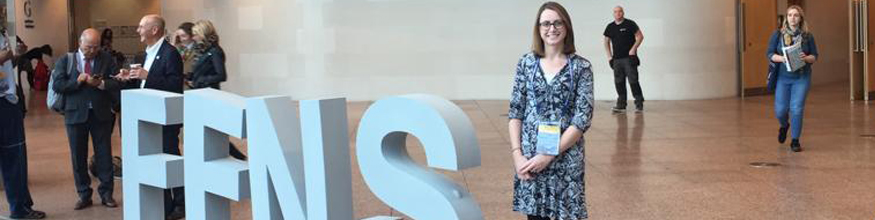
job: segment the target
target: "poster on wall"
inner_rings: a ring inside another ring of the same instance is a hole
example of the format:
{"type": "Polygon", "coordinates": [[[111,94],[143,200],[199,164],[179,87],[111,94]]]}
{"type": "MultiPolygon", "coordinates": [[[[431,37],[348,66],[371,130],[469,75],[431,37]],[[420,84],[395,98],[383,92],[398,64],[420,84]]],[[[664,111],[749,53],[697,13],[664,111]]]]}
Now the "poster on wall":
{"type": "Polygon", "coordinates": [[[117,32],[113,31],[115,32],[113,33],[118,33],[118,37],[125,38],[130,38],[139,36],[137,32],[136,33],[137,26],[116,26],[114,27],[118,27],[119,31],[117,32]]]}
{"type": "Polygon", "coordinates": [[[98,30],[102,30],[106,28],[107,26],[107,21],[102,19],[98,19],[98,20],[93,21],[92,25],[90,26],[98,30]]]}

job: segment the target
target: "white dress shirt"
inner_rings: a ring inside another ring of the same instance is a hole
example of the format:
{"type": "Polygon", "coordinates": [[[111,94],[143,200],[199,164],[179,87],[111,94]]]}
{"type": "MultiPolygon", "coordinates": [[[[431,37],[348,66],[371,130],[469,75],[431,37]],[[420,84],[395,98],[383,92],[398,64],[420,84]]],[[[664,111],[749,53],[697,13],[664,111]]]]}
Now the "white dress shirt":
{"type": "MultiPolygon", "coordinates": [[[[81,47],[77,52],[75,58],[76,56],[77,62],[77,71],[82,74],[86,73],[85,72],[85,59],[83,51],[82,52],[81,47]]],[[[93,58],[88,62],[90,62],[91,70],[92,71],[87,74],[94,74],[94,58],[93,58]]],[[[102,90],[106,87],[102,79],[100,84],[97,88],[102,90]]],[[[91,109],[93,108],[92,103],[88,102],[88,108],[91,109]]],[[[67,62],[71,62],[73,61],[69,61],[67,62]]]]}
{"type": "MultiPolygon", "coordinates": [[[[146,55],[144,63],[142,67],[143,68],[148,72],[151,68],[152,64],[156,59],[160,59],[157,55],[158,52],[165,39],[166,38],[162,37],[154,44],[146,47],[146,55]]],[[[146,79],[144,79],[141,83],[141,88],[144,88],[146,83],[146,79]]]]}

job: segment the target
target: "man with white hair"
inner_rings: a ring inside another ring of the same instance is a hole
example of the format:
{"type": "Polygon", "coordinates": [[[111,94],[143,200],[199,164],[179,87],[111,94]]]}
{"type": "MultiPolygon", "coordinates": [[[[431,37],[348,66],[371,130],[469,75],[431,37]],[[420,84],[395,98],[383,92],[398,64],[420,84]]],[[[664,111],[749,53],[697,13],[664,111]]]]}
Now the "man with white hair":
{"type": "MultiPolygon", "coordinates": [[[[146,44],[145,52],[146,56],[134,61],[134,64],[142,64],[142,66],[120,71],[118,79],[129,81],[128,87],[153,89],[182,94],[183,90],[183,64],[181,56],[175,48],[165,40],[165,21],[162,17],[153,14],[144,16],[140,21],[137,31],[140,36],[140,41],[146,44]]],[[[165,190],[165,199],[164,204],[166,219],[179,219],[184,217],[184,190],[182,186],[171,190],[165,190]]],[[[179,147],[179,136],[182,125],[163,126],[163,153],[181,155],[179,147]]]]}
{"type": "Polygon", "coordinates": [[[118,206],[112,195],[114,190],[114,180],[112,174],[111,136],[115,115],[112,111],[112,107],[117,103],[116,96],[120,88],[120,83],[113,78],[119,67],[109,53],[100,50],[100,32],[90,27],[82,32],[79,42],[79,49],[72,56],[65,56],[58,60],[52,75],[54,79],[53,89],[65,96],[63,111],[70,148],[76,188],[80,198],[75,205],[73,210],[79,210],[92,206],[92,198],[91,180],[87,166],[89,133],[93,142],[94,154],[94,164],[96,175],[100,181],[98,191],[102,205],[113,208],[118,206]],[[68,70],[69,62],[73,62],[73,68],[68,70]]]}

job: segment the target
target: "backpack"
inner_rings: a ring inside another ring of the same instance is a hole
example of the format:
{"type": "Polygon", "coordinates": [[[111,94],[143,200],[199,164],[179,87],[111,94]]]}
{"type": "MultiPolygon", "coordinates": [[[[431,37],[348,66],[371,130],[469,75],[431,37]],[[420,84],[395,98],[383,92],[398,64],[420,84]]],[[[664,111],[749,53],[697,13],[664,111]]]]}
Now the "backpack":
{"type": "MultiPolygon", "coordinates": [[[[53,86],[55,82],[55,77],[50,77],[47,95],[46,99],[48,108],[53,111],[58,113],[63,114],[64,109],[65,105],[65,98],[63,94],[54,91],[53,86]]],[[[74,53],[67,53],[66,57],[67,65],[67,73],[69,74],[73,72],[75,67],[74,65],[76,58],[74,53]]],[[[53,70],[51,75],[55,75],[55,71],[53,70]]]]}
{"type": "Polygon", "coordinates": [[[34,89],[41,91],[45,91],[47,87],[48,83],[49,76],[48,66],[41,60],[43,59],[39,59],[37,64],[35,68],[34,69],[34,89]]]}

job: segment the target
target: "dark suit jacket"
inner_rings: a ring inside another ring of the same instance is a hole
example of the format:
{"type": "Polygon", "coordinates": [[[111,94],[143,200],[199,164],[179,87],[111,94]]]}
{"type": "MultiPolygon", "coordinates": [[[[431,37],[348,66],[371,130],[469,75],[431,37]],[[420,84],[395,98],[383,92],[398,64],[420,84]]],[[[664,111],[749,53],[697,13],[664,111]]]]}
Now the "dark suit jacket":
{"type": "Polygon", "coordinates": [[[195,64],[193,73],[191,75],[192,88],[206,88],[208,87],[216,89],[220,89],[219,83],[226,81],[227,77],[225,65],[225,55],[223,50],[220,46],[216,45],[208,49],[205,54],[202,54],[198,59],[195,64]]]}
{"type": "Polygon", "coordinates": [[[77,68],[78,60],[68,60],[68,56],[64,56],[58,60],[54,66],[54,70],[51,77],[55,78],[53,86],[54,91],[65,95],[65,105],[64,112],[66,124],[72,124],[85,123],[89,115],[89,103],[91,103],[91,108],[94,112],[96,119],[101,121],[113,119],[114,115],[111,111],[116,102],[121,84],[112,78],[118,71],[118,66],[110,54],[101,51],[95,56],[92,68],[92,74],[102,76],[104,81],[104,90],[84,84],[77,83],[77,79],[80,74],[77,68]],[[72,72],[68,72],[68,62],[74,62],[74,67],[72,72]]]}
{"type": "MultiPolygon", "coordinates": [[[[171,45],[167,41],[163,41],[151,66],[146,81],[145,88],[153,89],[183,94],[183,63],[181,57],[176,48],[171,45]]],[[[132,80],[125,88],[140,88],[141,80],[132,80]]],[[[145,56],[135,59],[135,63],[145,64],[145,56]]]]}

